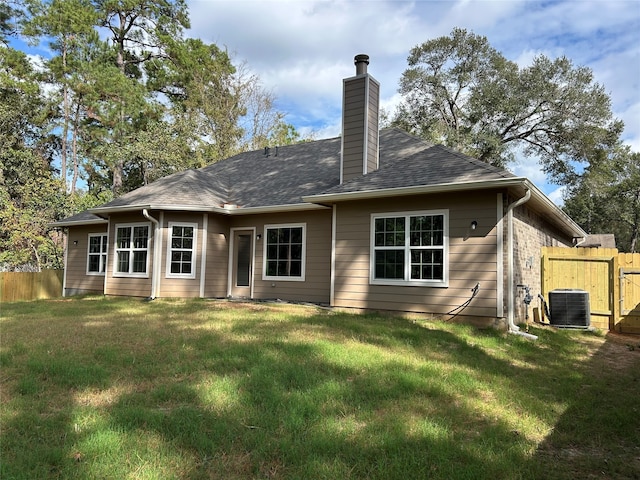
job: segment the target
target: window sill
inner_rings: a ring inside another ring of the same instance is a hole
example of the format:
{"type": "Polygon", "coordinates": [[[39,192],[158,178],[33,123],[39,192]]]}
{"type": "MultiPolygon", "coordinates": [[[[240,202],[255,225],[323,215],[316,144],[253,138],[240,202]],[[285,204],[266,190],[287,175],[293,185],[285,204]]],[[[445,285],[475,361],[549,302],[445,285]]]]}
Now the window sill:
{"type": "Polygon", "coordinates": [[[372,285],[395,286],[421,287],[442,288],[448,288],[448,281],[411,281],[399,280],[377,279],[370,279],[369,284],[372,285]]]}
{"type": "Polygon", "coordinates": [[[264,281],[275,281],[282,282],[280,281],[291,282],[304,282],[306,278],[302,277],[296,277],[274,276],[263,276],[262,279],[264,281]]]}
{"type": "Polygon", "coordinates": [[[113,276],[115,278],[149,278],[149,275],[145,273],[143,274],[131,274],[119,272],[118,273],[114,273],[113,276]]]}

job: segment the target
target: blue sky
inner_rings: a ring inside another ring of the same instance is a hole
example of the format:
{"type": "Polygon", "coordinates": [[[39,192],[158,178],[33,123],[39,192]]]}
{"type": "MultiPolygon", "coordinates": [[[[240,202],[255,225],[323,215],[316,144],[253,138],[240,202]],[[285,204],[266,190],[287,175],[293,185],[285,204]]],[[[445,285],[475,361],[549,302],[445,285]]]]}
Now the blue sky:
{"type": "MultiPolygon", "coordinates": [[[[521,66],[528,65],[535,55],[544,54],[552,58],[565,55],[577,65],[587,66],[593,70],[595,79],[611,96],[614,115],[625,122],[624,141],[640,152],[640,0],[591,0],[543,1],[499,0],[403,1],[397,0],[327,1],[301,0],[294,1],[208,0],[189,0],[192,27],[189,35],[226,47],[236,62],[246,61],[247,65],[277,97],[279,109],[287,113],[287,121],[303,132],[314,130],[319,138],[340,135],[342,79],[354,75],[353,56],[363,52],[370,56],[369,72],[381,83],[381,101],[384,108],[392,112],[399,99],[397,92],[400,76],[407,66],[406,60],[411,48],[430,39],[449,34],[454,27],[464,28],[487,37],[491,45],[521,66]]],[[[530,159],[511,166],[514,173],[528,177],[555,201],[562,201],[558,186],[548,184],[536,161],[530,159]]]]}
{"type": "MultiPolygon", "coordinates": [[[[449,34],[454,27],[464,28],[487,37],[491,45],[521,66],[527,66],[535,55],[544,54],[552,58],[565,55],[577,65],[591,67],[595,78],[611,96],[614,115],[625,122],[624,141],[636,151],[640,151],[640,0],[574,0],[552,1],[496,0],[419,0],[413,1],[391,0],[188,0],[192,28],[186,34],[227,49],[236,64],[244,62],[249,70],[259,76],[264,87],[276,96],[278,109],[287,114],[286,120],[304,134],[313,131],[318,139],[340,135],[342,79],[354,75],[353,56],[363,52],[370,56],[369,72],[381,83],[381,104],[390,113],[399,102],[398,83],[411,48],[430,39],[449,34]]],[[[535,159],[523,159],[509,168],[515,173],[530,178],[554,201],[561,202],[561,191],[557,186],[548,184],[535,159]]]]}

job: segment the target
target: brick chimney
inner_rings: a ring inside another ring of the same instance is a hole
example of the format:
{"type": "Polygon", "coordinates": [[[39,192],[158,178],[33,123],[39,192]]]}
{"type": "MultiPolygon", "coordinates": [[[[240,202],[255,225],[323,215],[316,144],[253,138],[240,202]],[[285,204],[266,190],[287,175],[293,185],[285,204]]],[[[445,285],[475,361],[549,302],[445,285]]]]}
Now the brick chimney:
{"type": "Polygon", "coordinates": [[[361,54],[355,56],[356,76],[343,79],[343,109],[342,132],[341,183],[371,172],[377,170],[379,163],[379,105],[380,83],[366,72],[369,61],[368,55],[361,54]]]}

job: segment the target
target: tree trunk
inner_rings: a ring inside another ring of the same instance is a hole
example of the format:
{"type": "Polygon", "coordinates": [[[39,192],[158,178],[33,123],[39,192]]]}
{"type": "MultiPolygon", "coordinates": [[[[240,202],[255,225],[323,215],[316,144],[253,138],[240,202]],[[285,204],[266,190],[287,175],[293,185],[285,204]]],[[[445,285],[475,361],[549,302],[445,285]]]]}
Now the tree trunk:
{"type": "Polygon", "coordinates": [[[77,151],[78,124],[78,120],[80,111],[80,104],[78,103],[75,114],[73,123],[72,142],[72,151],[73,173],[72,181],[71,186],[71,193],[75,193],[76,189],[77,182],[79,174],[79,169],[77,151]]]}
{"type": "Polygon", "coordinates": [[[63,72],[62,76],[63,86],[63,108],[64,112],[63,125],[63,129],[61,141],[61,178],[64,184],[65,194],[67,191],[67,140],[69,120],[68,89],[66,79],[66,65],[67,47],[66,38],[63,38],[62,43],[62,62],[63,72]]]}
{"type": "Polygon", "coordinates": [[[123,179],[124,163],[122,159],[118,159],[113,167],[113,174],[112,191],[114,196],[118,196],[122,193],[123,185],[123,179]]]}

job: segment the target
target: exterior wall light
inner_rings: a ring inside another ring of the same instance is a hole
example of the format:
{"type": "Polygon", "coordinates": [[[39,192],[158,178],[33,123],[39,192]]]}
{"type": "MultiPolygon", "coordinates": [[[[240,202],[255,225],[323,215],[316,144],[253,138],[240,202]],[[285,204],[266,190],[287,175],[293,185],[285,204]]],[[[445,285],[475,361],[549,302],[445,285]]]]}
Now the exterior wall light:
{"type": "Polygon", "coordinates": [[[477,226],[478,226],[478,222],[475,220],[471,222],[471,228],[472,230],[476,230],[477,226]]]}

